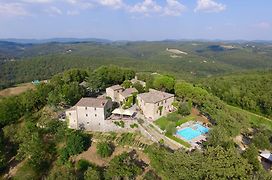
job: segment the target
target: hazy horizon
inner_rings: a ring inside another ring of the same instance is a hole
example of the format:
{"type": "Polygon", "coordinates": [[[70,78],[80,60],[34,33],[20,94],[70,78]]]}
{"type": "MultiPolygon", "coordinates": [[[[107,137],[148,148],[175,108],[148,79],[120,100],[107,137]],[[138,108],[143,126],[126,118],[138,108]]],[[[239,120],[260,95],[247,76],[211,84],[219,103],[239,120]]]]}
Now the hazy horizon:
{"type": "Polygon", "coordinates": [[[180,40],[186,39],[193,40],[244,40],[248,41],[257,40],[272,40],[272,11],[270,10],[272,6],[272,1],[265,0],[261,2],[254,0],[240,1],[242,0],[135,0],[36,0],[2,0],[0,3],[0,39],[7,39],[11,38],[22,39],[40,39],[63,38],[91,38],[108,39],[114,41],[118,40],[139,41],[143,40],[150,41],[157,41],[169,39],[180,40]]]}
{"type": "Polygon", "coordinates": [[[65,40],[68,42],[70,41],[68,40],[75,41],[88,41],[103,40],[111,42],[119,42],[123,41],[134,42],[139,42],[143,41],[150,42],[171,41],[185,41],[183,42],[189,41],[187,42],[193,41],[198,42],[196,41],[202,42],[200,41],[207,42],[215,42],[219,41],[230,42],[242,41],[249,42],[256,42],[260,41],[267,42],[271,42],[272,40],[272,39],[207,39],[203,38],[187,39],[172,39],[168,38],[164,39],[153,39],[149,40],[143,39],[132,40],[128,39],[116,39],[116,40],[104,38],[102,37],[58,37],[38,38],[26,38],[14,37],[8,38],[10,37],[6,38],[0,38],[0,41],[8,41],[12,42],[19,41],[38,41],[53,42],[55,39],[57,43],[58,42],[57,40],[62,41],[60,40],[65,40]]]}

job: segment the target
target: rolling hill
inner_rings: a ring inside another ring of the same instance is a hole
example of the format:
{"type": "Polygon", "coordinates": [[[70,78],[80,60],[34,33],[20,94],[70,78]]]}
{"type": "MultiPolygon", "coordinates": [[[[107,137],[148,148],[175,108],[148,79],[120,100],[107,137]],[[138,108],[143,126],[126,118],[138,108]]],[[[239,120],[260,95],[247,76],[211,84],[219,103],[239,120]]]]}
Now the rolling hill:
{"type": "Polygon", "coordinates": [[[144,71],[165,73],[173,75],[177,77],[189,80],[200,77],[208,77],[216,75],[249,70],[262,70],[272,68],[272,47],[270,43],[260,42],[245,42],[241,43],[233,42],[220,42],[186,41],[158,41],[150,42],[142,41],[136,42],[118,41],[114,42],[106,41],[93,41],[77,42],[73,41],[71,42],[54,42],[34,44],[22,44],[7,42],[0,44],[0,57],[10,57],[0,63],[0,83],[2,88],[7,87],[15,83],[26,82],[36,79],[46,79],[55,74],[71,68],[95,68],[102,65],[113,64],[134,69],[138,71],[144,71]],[[167,48],[188,53],[176,55],[175,53],[167,51],[167,48]]]}

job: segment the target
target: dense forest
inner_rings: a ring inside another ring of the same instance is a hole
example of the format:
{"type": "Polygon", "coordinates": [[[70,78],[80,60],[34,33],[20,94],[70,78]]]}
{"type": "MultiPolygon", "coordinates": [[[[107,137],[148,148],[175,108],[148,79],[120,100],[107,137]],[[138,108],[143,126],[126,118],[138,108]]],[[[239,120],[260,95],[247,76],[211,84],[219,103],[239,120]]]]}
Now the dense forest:
{"type": "Polygon", "coordinates": [[[166,73],[173,75],[178,78],[190,80],[200,77],[206,77],[233,72],[238,72],[253,69],[267,69],[272,67],[272,52],[268,43],[249,43],[209,42],[161,41],[161,42],[95,42],[61,43],[28,44],[4,43],[0,44],[0,57],[4,56],[0,62],[0,88],[8,87],[17,83],[28,82],[37,79],[47,79],[58,73],[62,72],[71,68],[87,68],[94,69],[102,65],[107,65],[111,64],[132,69],[138,71],[142,71],[166,73]],[[178,50],[173,52],[167,51],[167,47],[178,50]],[[228,45],[234,48],[229,49],[222,45],[228,45]],[[14,57],[9,57],[10,54],[14,54],[14,57]],[[187,54],[180,54],[180,52],[186,52],[187,54]]]}
{"type": "Polygon", "coordinates": [[[226,102],[232,105],[238,106],[249,111],[267,116],[268,117],[272,117],[272,93],[271,89],[272,85],[272,71],[268,71],[264,72],[246,72],[248,73],[230,75],[213,78],[209,78],[202,80],[202,84],[204,88],[226,102]]]}
{"type": "MultiPolygon", "coordinates": [[[[0,102],[0,123],[1,127],[0,140],[0,171],[5,172],[14,158],[22,164],[14,175],[14,179],[134,179],[140,176],[144,179],[271,179],[271,174],[265,171],[258,159],[258,150],[272,150],[271,138],[272,131],[267,127],[253,125],[249,122],[247,116],[233,110],[217,97],[200,86],[183,81],[176,81],[173,76],[165,75],[153,75],[146,73],[140,73],[139,78],[146,80],[148,87],[175,93],[178,101],[183,103],[188,102],[208,117],[213,126],[208,135],[207,142],[203,144],[203,150],[190,152],[182,149],[174,152],[164,147],[163,143],[150,145],[145,149],[144,153],[150,160],[150,164],[145,164],[141,162],[135,151],[121,153],[110,160],[109,164],[103,167],[83,159],[75,162],[74,157],[93,146],[93,136],[84,132],[67,129],[67,124],[58,120],[53,114],[61,107],[73,105],[82,97],[87,95],[88,90],[92,93],[103,91],[106,87],[117,83],[121,84],[134,77],[135,71],[114,66],[103,66],[95,70],[73,69],[56,75],[47,83],[38,85],[35,90],[30,90],[20,95],[3,98],[0,102]],[[239,134],[249,138],[249,147],[243,152],[234,141],[239,134]],[[80,85],[82,81],[87,81],[87,88],[80,85]],[[149,172],[144,172],[145,166],[149,166],[149,172]]],[[[108,157],[113,153],[114,149],[111,144],[101,141],[97,146],[97,153],[102,157],[108,157]]],[[[110,139],[117,135],[111,134],[110,139]]]]}

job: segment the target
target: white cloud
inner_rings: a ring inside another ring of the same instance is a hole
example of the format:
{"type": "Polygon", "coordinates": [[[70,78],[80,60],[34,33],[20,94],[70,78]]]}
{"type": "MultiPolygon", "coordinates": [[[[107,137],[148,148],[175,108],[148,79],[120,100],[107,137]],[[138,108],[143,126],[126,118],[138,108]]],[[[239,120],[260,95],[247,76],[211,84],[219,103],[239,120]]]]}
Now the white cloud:
{"type": "Polygon", "coordinates": [[[166,0],[167,4],[165,8],[164,9],[164,15],[171,16],[180,16],[182,12],[184,12],[186,8],[187,7],[178,1],[176,0],[166,0]]]}
{"type": "Polygon", "coordinates": [[[212,0],[198,0],[197,2],[197,6],[194,11],[197,12],[197,11],[208,12],[220,12],[225,10],[226,9],[226,5],[219,3],[216,2],[212,0]]]}
{"type": "Polygon", "coordinates": [[[155,2],[157,1],[149,0],[144,0],[143,2],[139,3],[136,4],[130,7],[129,8],[129,12],[138,13],[144,13],[145,15],[149,15],[149,13],[155,13],[153,12],[157,13],[162,11],[162,7],[155,2]]]}
{"type": "Polygon", "coordinates": [[[97,0],[98,4],[105,6],[111,7],[114,8],[120,8],[124,6],[124,4],[122,0],[98,0],[98,2],[97,0]]]}
{"type": "Polygon", "coordinates": [[[81,9],[87,9],[92,8],[94,7],[94,3],[89,0],[62,0],[69,4],[73,6],[77,7],[81,9]]]}
{"type": "Polygon", "coordinates": [[[4,17],[19,16],[25,16],[30,14],[25,10],[23,5],[19,3],[0,3],[0,17],[4,17]]]}
{"type": "MultiPolygon", "coordinates": [[[[32,6],[36,8],[41,9],[45,12],[52,16],[61,15],[65,14],[66,15],[72,16],[80,14],[82,10],[85,10],[100,7],[107,7],[112,9],[125,11],[129,13],[133,13],[142,14],[146,16],[152,15],[173,16],[180,16],[182,12],[184,12],[186,8],[179,0],[163,0],[163,3],[156,0],[140,0],[133,4],[129,4],[124,2],[124,0],[12,0],[12,2],[19,2],[21,3],[6,3],[6,4],[2,3],[0,9],[2,12],[3,16],[7,16],[4,14],[28,14],[23,7],[28,8],[32,8],[32,6]],[[66,4],[66,6],[61,7],[61,4],[66,4]],[[9,11],[9,13],[3,13],[5,11],[9,11]],[[7,8],[7,4],[10,6],[7,8]]],[[[37,13],[37,11],[33,11],[37,13]]]]}
{"type": "Polygon", "coordinates": [[[21,0],[22,2],[31,3],[49,3],[54,1],[52,0],[21,0]]]}
{"type": "Polygon", "coordinates": [[[186,6],[181,3],[180,1],[176,0],[165,0],[166,4],[162,5],[158,4],[155,0],[145,0],[140,3],[136,3],[135,5],[130,6],[127,8],[129,12],[134,13],[142,13],[145,15],[157,14],[165,16],[180,16],[182,12],[183,12],[186,10],[186,6]]]}
{"type": "Polygon", "coordinates": [[[45,10],[45,12],[49,14],[50,16],[61,15],[64,13],[58,8],[54,6],[51,6],[51,7],[45,10]]]}

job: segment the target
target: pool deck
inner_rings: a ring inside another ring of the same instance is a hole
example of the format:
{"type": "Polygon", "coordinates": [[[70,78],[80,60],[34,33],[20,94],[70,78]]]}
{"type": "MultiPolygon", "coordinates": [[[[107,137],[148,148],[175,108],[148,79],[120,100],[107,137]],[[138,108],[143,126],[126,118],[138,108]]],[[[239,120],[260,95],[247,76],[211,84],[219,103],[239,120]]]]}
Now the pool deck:
{"type": "MultiPolygon", "coordinates": [[[[202,142],[207,140],[206,134],[203,134],[195,138],[188,141],[188,140],[177,134],[175,134],[175,136],[191,144],[192,148],[196,148],[200,149],[200,147],[198,143],[202,143],[202,142]]],[[[188,122],[187,122],[177,127],[177,130],[181,130],[187,128],[192,128],[193,125],[198,124],[199,124],[207,128],[209,127],[207,127],[200,122],[190,121],[188,122]]]]}

